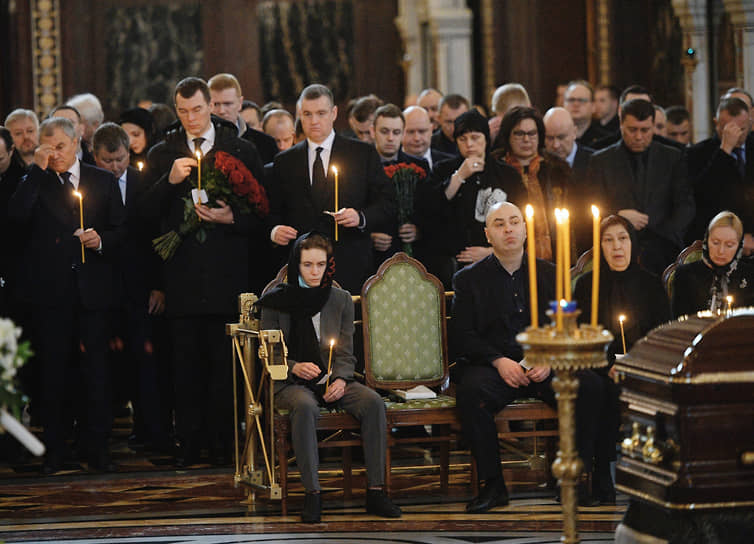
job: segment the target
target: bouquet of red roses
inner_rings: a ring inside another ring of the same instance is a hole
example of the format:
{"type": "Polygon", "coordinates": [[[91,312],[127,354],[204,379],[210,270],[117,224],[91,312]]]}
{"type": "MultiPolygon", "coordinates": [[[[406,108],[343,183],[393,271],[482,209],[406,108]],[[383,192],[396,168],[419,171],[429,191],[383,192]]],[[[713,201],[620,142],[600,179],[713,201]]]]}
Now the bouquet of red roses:
{"type": "MultiPolygon", "coordinates": [[[[261,218],[269,214],[269,202],[264,188],[256,179],[243,162],[227,152],[217,151],[210,161],[208,156],[204,160],[202,171],[201,186],[207,194],[209,199],[207,205],[211,207],[218,200],[222,200],[240,214],[257,213],[261,218]]],[[[184,208],[183,221],[177,231],[173,230],[153,240],[153,246],[163,260],[169,260],[186,237],[194,233],[198,242],[203,243],[207,235],[206,229],[214,228],[215,223],[201,222],[195,212],[193,199],[189,196],[184,198],[184,208]]],[[[196,182],[192,179],[192,185],[196,186],[196,182]]]]}
{"type": "MultiPolygon", "coordinates": [[[[393,182],[395,186],[397,199],[399,225],[402,225],[410,221],[414,206],[414,195],[417,183],[423,180],[427,177],[427,172],[419,166],[413,163],[402,162],[384,167],[385,173],[393,182]]],[[[411,243],[403,243],[403,249],[410,257],[412,254],[412,247],[411,243]]]]}

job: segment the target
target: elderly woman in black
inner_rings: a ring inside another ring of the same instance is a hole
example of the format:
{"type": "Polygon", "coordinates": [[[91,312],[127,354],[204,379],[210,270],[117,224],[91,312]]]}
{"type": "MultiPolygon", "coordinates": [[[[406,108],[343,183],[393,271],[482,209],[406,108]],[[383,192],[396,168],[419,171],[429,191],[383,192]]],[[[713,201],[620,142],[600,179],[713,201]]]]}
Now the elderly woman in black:
{"type": "Polygon", "coordinates": [[[672,297],[672,316],[676,317],[704,310],[718,311],[727,309],[727,297],[731,296],[731,304],[737,306],[754,306],[754,292],[751,285],[754,280],[754,269],[750,260],[742,258],[743,248],[743,228],[741,220],[732,211],[722,211],[713,218],[709,224],[704,238],[702,260],[677,267],[673,282],[672,297]]]}
{"type": "Polygon", "coordinates": [[[491,206],[499,202],[510,201],[513,194],[520,196],[521,180],[514,169],[489,156],[489,128],[487,120],[475,110],[469,110],[455,119],[454,137],[461,156],[437,164],[428,183],[418,186],[415,198],[416,219],[422,238],[417,245],[417,256],[433,274],[439,277],[445,286],[450,290],[453,275],[457,269],[486,257],[492,252],[484,232],[486,214],[491,206]]]}
{"type": "MultiPolygon", "coordinates": [[[[601,227],[600,278],[598,312],[598,321],[613,334],[614,340],[608,348],[608,368],[597,370],[603,376],[606,392],[603,414],[595,448],[595,466],[593,476],[592,489],[593,497],[603,503],[615,502],[615,493],[609,466],[610,462],[615,460],[615,450],[620,422],[618,398],[619,389],[612,380],[612,366],[618,354],[624,354],[619,316],[624,316],[625,347],[628,351],[633,344],[655,327],[669,319],[670,311],[667,295],[660,279],[640,267],[636,260],[638,249],[635,232],[629,220],[617,215],[611,215],[602,220],[601,227]]],[[[589,322],[591,318],[592,271],[578,278],[573,294],[582,311],[579,319],[583,322],[589,322]]]]}
{"type": "MultiPolygon", "coordinates": [[[[553,252],[554,230],[552,210],[556,207],[567,206],[567,189],[571,182],[571,170],[566,162],[545,151],[545,128],[541,117],[537,110],[530,107],[518,106],[509,110],[503,118],[498,135],[493,143],[491,156],[518,170],[520,178],[519,187],[511,191],[512,196],[508,199],[522,208],[526,204],[532,204],[537,220],[535,224],[535,233],[537,257],[553,261],[553,252]]],[[[570,223],[576,225],[581,217],[575,211],[570,223]]]]}

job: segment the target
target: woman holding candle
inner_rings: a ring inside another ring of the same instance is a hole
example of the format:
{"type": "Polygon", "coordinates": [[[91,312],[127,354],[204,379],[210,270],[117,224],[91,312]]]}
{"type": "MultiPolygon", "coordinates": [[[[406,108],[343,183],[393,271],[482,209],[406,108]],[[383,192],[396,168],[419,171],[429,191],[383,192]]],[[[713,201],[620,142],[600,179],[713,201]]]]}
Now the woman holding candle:
{"type": "Polygon", "coordinates": [[[741,220],[733,212],[723,211],[716,215],[709,224],[703,243],[703,255],[700,261],[682,265],[677,268],[673,282],[672,297],[672,312],[674,317],[693,313],[701,310],[722,311],[727,309],[727,297],[732,295],[732,305],[742,307],[754,305],[754,291],[751,286],[754,279],[754,267],[749,259],[742,259],[743,247],[743,228],[741,220]]]}
{"type": "Polygon", "coordinates": [[[263,329],[281,329],[288,347],[289,378],[283,382],[275,382],[275,404],[290,411],[293,447],[306,491],[302,521],[308,523],[319,522],[321,511],[316,423],[321,404],[333,404],[360,419],[369,489],[367,495],[367,512],[384,517],[399,517],[401,512],[383,492],[386,446],[386,423],[384,402],[375,391],[353,380],[355,360],[353,353],[354,311],[350,293],[332,285],[334,270],[333,248],[330,241],[321,234],[307,233],[298,238],[293,246],[288,265],[287,282],[277,286],[262,296],[258,303],[262,308],[261,325],[263,329]],[[331,368],[330,381],[325,376],[331,368]]]}
{"type": "MultiPolygon", "coordinates": [[[[615,459],[615,449],[620,421],[618,398],[619,389],[612,380],[612,366],[618,354],[624,354],[623,340],[628,351],[634,343],[655,327],[669,319],[670,311],[667,295],[660,279],[640,267],[636,260],[638,251],[635,231],[628,220],[618,215],[611,215],[602,220],[600,227],[601,238],[598,313],[598,321],[613,334],[614,339],[608,348],[608,368],[596,370],[603,378],[606,389],[605,402],[602,411],[603,415],[595,446],[595,466],[593,476],[593,496],[602,503],[614,502],[615,493],[608,464],[615,459]],[[620,316],[625,317],[621,328],[620,316]]],[[[578,278],[573,295],[582,310],[580,321],[587,324],[591,321],[592,271],[578,278]]]]}

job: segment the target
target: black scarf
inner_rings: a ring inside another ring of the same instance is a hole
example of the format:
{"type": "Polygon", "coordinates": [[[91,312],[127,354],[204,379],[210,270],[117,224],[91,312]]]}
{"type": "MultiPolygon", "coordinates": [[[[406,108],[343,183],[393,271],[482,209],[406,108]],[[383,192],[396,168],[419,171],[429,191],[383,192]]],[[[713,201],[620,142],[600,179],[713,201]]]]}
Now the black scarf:
{"type": "Polygon", "coordinates": [[[708,228],[703,241],[703,250],[702,259],[705,265],[713,271],[713,279],[709,289],[708,309],[714,312],[720,310],[725,310],[727,306],[726,298],[729,292],[729,285],[731,276],[738,267],[743,253],[743,237],[740,239],[738,248],[735,255],[731,261],[725,265],[720,266],[715,264],[710,257],[709,252],[709,230],[708,228]]]}
{"type": "MultiPolygon", "coordinates": [[[[301,287],[299,268],[301,260],[302,243],[313,233],[307,233],[300,236],[293,245],[288,262],[286,282],[275,287],[256,301],[259,306],[277,310],[289,314],[291,319],[290,333],[285,339],[289,356],[296,361],[314,362],[325,374],[327,370],[327,361],[322,362],[319,344],[311,318],[321,311],[330,295],[335,268],[333,254],[327,254],[328,265],[319,287],[301,287]]],[[[295,382],[305,384],[317,393],[322,394],[325,386],[316,386],[319,376],[311,380],[306,380],[293,376],[295,382]]]]}

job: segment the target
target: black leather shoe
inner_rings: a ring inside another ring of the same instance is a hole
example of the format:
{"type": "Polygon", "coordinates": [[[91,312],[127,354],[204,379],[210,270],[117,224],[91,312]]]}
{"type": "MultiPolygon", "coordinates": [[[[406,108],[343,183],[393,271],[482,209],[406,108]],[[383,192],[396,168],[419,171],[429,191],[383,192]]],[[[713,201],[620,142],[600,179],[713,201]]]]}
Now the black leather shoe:
{"type": "Polygon", "coordinates": [[[306,492],[304,500],[304,505],[300,520],[304,523],[319,523],[321,519],[321,493],[314,493],[306,492]]]}
{"type": "Polygon", "coordinates": [[[506,487],[504,481],[500,478],[487,482],[484,486],[479,495],[466,505],[466,513],[483,513],[497,506],[505,506],[509,503],[509,499],[506,487]]]}
{"type": "Polygon", "coordinates": [[[389,497],[380,489],[368,489],[366,499],[366,509],[367,513],[381,517],[390,518],[396,518],[401,517],[401,511],[399,507],[393,503],[389,497]]]}

